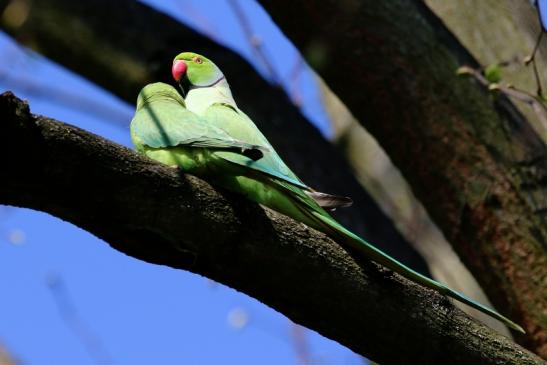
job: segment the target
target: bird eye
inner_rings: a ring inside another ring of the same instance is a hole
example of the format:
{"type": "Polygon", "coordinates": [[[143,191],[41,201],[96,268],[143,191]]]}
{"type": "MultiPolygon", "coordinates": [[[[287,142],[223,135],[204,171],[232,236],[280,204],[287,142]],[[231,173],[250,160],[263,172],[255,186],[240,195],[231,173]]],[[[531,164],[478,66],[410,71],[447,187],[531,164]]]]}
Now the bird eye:
{"type": "Polygon", "coordinates": [[[203,60],[201,58],[197,57],[195,57],[194,60],[194,62],[198,64],[202,64],[203,62],[203,60]]]}

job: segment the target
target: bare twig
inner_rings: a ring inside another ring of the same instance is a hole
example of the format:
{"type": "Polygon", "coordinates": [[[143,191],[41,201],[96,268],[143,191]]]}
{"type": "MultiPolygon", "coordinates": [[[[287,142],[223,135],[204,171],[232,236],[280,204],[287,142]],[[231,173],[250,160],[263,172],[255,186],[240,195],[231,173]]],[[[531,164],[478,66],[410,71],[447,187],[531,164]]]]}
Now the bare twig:
{"type": "Polygon", "coordinates": [[[188,16],[192,18],[199,26],[201,31],[205,33],[209,37],[213,39],[217,39],[219,33],[215,26],[211,23],[207,17],[203,16],[199,11],[195,9],[191,2],[182,0],[175,3],[182,13],[183,12],[188,16]]]}
{"type": "Polygon", "coordinates": [[[255,34],[247,17],[244,10],[241,7],[238,0],[228,0],[228,2],[232,8],[245,35],[249,43],[255,54],[266,68],[268,74],[271,80],[277,85],[281,85],[281,78],[267,55],[260,37],[255,34]]]}
{"type": "Polygon", "coordinates": [[[547,107],[544,103],[541,94],[534,95],[524,90],[522,90],[510,85],[505,85],[498,83],[491,83],[484,77],[480,71],[467,66],[463,66],[458,69],[458,74],[464,75],[464,74],[473,76],[480,84],[492,91],[498,91],[518,101],[526,103],[532,107],[538,118],[547,130],[547,107]]]}
{"type": "MultiPolygon", "coordinates": [[[[542,89],[541,82],[536,62],[535,57],[536,54],[542,39],[544,31],[542,26],[538,37],[533,49],[532,54],[526,57],[524,61],[525,66],[526,65],[530,65],[528,64],[532,63],[534,75],[536,81],[537,87],[537,94],[538,96],[542,96],[542,89]]],[[[538,12],[539,14],[539,10],[538,8],[538,12]]],[[[540,19],[540,23],[541,25],[541,21],[540,19]]]]}
{"type": "Polygon", "coordinates": [[[70,294],[61,276],[57,274],[51,274],[47,279],[47,285],[55,301],[60,315],[62,319],[68,327],[83,345],[92,360],[97,364],[113,364],[112,357],[100,339],[81,318],[78,313],[75,305],[70,296],[70,294]]]}
{"type": "Polygon", "coordinates": [[[289,85],[292,97],[292,100],[295,105],[300,106],[302,105],[302,92],[300,86],[300,76],[305,66],[305,62],[301,55],[297,54],[295,59],[294,64],[289,74],[289,85]]]}
{"type": "Polygon", "coordinates": [[[297,358],[296,365],[312,365],[311,357],[310,355],[306,333],[306,329],[296,323],[290,322],[290,324],[294,346],[297,358]]]}

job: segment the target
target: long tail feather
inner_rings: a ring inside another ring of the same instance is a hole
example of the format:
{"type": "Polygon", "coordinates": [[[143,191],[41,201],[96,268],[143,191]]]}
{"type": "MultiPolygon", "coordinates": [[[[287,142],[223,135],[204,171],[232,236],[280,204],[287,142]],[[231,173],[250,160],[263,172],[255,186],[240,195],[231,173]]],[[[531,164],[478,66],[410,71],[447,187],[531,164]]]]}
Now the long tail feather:
{"type": "Polygon", "coordinates": [[[509,319],[494,310],[483,305],[448,287],[411,269],[401,263],[367,242],[344,227],[332,218],[301,190],[288,185],[283,184],[282,188],[290,194],[295,204],[301,212],[310,220],[311,226],[322,231],[330,237],[340,243],[345,243],[356,249],[363,254],[366,258],[374,261],[415,282],[432,289],[442,294],[457,300],[478,310],[502,322],[511,328],[521,333],[525,333],[523,328],[509,319]]]}

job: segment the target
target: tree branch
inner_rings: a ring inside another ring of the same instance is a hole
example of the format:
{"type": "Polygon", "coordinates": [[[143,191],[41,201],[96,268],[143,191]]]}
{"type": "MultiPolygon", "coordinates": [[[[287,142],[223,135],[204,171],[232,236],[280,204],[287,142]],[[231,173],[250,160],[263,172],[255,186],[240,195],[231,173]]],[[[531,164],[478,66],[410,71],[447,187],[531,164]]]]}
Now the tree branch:
{"type": "Polygon", "coordinates": [[[380,1],[373,0],[323,1],[315,0],[279,1],[261,0],[273,18],[304,53],[329,86],[346,104],[358,120],[373,134],[403,173],[420,200],[482,286],[495,306],[526,329],[527,335],[516,335],[518,340],[547,358],[547,218],[547,148],[527,122],[504,96],[495,103],[488,92],[474,82],[456,75],[457,68],[464,63],[476,68],[476,62],[422,2],[414,0],[380,1]]]}
{"type": "Polygon", "coordinates": [[[312,328],[361,354],[386,364],[401,364],[411,359],[417,363],[473,364],[515,363],[522,364],[543,364],[542,360],[472,319],[456,308],[444,297],[382,270],[367,261],[361,267],[339,246],[322,234],[237,196],[214,189],[203,181],[142,157],[127,149],[77,128],[44,117],[31,115],[26,104],[8,92],[0,95],[0,135],[9,136],[0,146],[3,167],[0,171],[0,202],[44,211],[77,225],[109,243],[113,248],[145,261],[191,271],[208,277],[255,297],[297,322],[312,328]]]}
{"type": "MultiPolygon", "coordinates": [[[[201,53],[214,60],[225,73],[238,103],[260,128],[291,168],[308,184],[318,190],[352,197],[355,205],[350,209],[340,209],[335,212],[336,219],[393,256],[422,272],[428,272],[423,260],[406,242],[354,177],[346,161],[336,150],[302,115],[282,90],[269,84],[261,78],[247,61],[228,49],[215,43],[175,20],[135,0],[92,0],[84,1],[62,0],[35,0],[30,5],[24,21],[14,26],[7,22],[0,22],[0,26],[19,41],[103,87],[130,103],[134,105],[138,93],[145,84],[154,81],[173,82],[170,73],[172,57],[185,50],[201,53]]],[[[0,0],[0,13],[11,1],[0,0]]]]}

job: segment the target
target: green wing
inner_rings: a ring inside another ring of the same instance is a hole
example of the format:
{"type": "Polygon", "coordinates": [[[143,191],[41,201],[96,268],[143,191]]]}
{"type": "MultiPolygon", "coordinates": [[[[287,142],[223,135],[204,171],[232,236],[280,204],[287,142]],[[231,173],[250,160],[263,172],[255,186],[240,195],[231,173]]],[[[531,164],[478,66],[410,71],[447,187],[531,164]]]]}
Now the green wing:
{"type": "Polygon", "coordinates": [[[180,146],[197,147],[227,150],[242,153],[244,158],[252,161],[256,158],[261,158],[264,152],[269,151],[266,147],[243,142],[233,138],[221,128],[215,126],[186,109],[184,102],[175,89],[169,85],[157,83],[149,85],[141,91],[137,111],[131,123],[131,135],[142,144],[154,148],[162,148],[180,146]]]}
{"type": "Polygon", "coordinates": [[[212,125],[219,127],[229,133],[231,137],[248,143],[267,147],[268,149],[260,160],[252,161],[244,156],[228,153],[218,152],[217,155],[233,163],[238,164],[283,180],[291,184],[307,190],[310,190],[288,167],[249,117],[239,110],[229,105],[220,103],[217,103],[210,106],[202,116],[212,125]]]}

